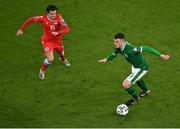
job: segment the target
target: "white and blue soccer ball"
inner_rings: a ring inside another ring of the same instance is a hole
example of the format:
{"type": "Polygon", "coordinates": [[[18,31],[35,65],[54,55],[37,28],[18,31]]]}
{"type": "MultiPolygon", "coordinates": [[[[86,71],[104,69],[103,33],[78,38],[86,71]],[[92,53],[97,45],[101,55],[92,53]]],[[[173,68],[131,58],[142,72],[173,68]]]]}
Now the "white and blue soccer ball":
{"type": "Polygon", "coordinates": [[[129,110],[127,105],[123,104],[119,104],[121,105],[118,105],[116,109],[117,115],[119,115],[123,116],[127,115],[129,110]]]}

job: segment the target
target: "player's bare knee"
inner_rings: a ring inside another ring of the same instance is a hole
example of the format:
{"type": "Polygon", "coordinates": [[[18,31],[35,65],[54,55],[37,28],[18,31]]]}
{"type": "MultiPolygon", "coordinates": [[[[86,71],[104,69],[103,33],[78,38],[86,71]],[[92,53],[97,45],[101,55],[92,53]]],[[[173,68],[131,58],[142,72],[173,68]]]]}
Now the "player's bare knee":
{"type": "Polygon", "coordinates": [[[131,82],[128,80],[124,80],[122,84],[123,88],[127,89],[128,88],[131,86],[131,82]]]}
{"type": "Polygon", "coordinates": [[[52,58],[48,58],[48,62],[52,63],[54,61],[54,57],[50,57],[52,58]]]}

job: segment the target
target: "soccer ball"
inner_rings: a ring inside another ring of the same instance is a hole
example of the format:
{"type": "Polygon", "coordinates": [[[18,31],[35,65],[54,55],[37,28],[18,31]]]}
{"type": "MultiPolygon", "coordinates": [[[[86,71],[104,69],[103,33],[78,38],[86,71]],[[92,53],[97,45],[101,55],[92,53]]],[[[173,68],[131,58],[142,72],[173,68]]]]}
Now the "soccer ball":
{"type": "Polygon", "coordinates": [[[128,109],[127,105],[123,104],[119,104],[121,105],[118,105],[116,110],[117,114],[123,116],[127,115],[129,110],[128,109]]]}

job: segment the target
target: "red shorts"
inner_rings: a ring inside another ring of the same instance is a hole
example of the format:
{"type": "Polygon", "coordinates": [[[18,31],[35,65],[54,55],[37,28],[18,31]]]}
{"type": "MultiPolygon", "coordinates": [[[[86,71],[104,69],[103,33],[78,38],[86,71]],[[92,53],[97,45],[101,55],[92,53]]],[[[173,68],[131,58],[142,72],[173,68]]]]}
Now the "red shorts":
{"type": "Polygon", "coordinates": [[[63,46],[62,41],[46,41],[42,40],[43,50],[44,48],[44,53],[51,52],[53,52],[55,50],[59,53],[63,52],[64,51],[64,47],[63,46]]]}

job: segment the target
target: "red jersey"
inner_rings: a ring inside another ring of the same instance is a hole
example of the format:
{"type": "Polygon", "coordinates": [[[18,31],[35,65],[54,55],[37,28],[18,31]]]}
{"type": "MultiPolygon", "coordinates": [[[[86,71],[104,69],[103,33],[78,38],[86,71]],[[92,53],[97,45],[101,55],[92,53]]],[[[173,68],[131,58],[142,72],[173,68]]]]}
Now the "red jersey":
{"type": "Polygon", "coordinates": [[[69,32],[69,28],[68,26],[63,19],[61,15],[57,14],[56,18],[53,20],[48,19],[47,15],[39,16],[35,16],[31,17],[27,20],[25,22],[21,27],[20,30],[23,31],[24,31],[25,28],[31,23],[42,23],[43,25],[43,29],[44,33],[42,37],[42,40],[45,41],[57,41],[62,40],[61,37],[62,34],[69,32]],[[53,32],[57,32],[57,35],[56,36],[51,33],[53,32]]]}

